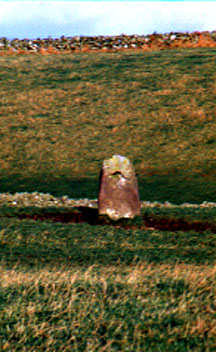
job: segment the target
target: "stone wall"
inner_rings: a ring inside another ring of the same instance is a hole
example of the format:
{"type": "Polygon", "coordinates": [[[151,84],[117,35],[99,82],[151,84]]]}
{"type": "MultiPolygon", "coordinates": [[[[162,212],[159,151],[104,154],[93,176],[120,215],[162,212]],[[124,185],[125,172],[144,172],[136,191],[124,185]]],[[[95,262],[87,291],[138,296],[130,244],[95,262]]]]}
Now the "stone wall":
{"type": "Polygon", "coordinates": [[[127,50],[162,50],[170,48],[199,47],[216,47],[216,30],[211,32],[202,32],[182,33],[174,32],[163,34],[154,33],[149,35],[127,35],[123,34],[115,36],[82,36],[68,37],[62,36],[59,38],[52,38],[50,37],[42,39],[41,38],[35,39],[14,39],[10,40],[4,37],[0,39],[0,53],[8,52],[15,53],[23,53],[27,52],[32,53],[40,52],[42,53],[46,52],[50,53],[65,52],[77,52],[87,51],[94,52],[103,51],[103,52],[127,50]]]}

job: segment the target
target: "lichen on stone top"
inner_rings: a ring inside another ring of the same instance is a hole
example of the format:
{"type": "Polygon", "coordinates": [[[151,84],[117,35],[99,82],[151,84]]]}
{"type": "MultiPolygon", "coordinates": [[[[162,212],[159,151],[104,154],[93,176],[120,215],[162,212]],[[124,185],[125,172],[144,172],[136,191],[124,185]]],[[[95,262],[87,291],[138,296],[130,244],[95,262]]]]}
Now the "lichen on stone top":
{"type": "Polygon", "coordinates": [[[130,177],[133,173],[133,170],[132,165],[128,158],[127,158],[123,156],[114,154],[111,159],[104,160],[103,164],[103,168],[106,173],[112,175],[118,172],[120,173],[126,178],[130,177]]]}

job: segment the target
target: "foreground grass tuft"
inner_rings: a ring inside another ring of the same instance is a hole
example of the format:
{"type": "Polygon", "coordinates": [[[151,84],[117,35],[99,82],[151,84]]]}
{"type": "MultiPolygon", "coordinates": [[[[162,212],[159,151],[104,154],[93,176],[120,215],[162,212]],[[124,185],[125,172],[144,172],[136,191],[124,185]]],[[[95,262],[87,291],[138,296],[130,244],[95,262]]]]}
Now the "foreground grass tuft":
{"type": "Polygon", "coordinates": [[[195,265],[176,264],[172,268],[168,265],[153,265],[142,261],[142,264],[118,267],[114,266],[102,267],[93,264],[86,271],[76,267],[46,267],[36,272],[32,271],[22,272],[16,269],[2,270],[1,281],[1,301],[3,305],[1,309],[1,346],[2,350],[25,351],[43,350],[54,351],[62,350],[67,351],[141,351],[145,350],[178,351],[202,350],[214,351],[216,335],[215,324],[215,268],[204,269],[195,265]]]}

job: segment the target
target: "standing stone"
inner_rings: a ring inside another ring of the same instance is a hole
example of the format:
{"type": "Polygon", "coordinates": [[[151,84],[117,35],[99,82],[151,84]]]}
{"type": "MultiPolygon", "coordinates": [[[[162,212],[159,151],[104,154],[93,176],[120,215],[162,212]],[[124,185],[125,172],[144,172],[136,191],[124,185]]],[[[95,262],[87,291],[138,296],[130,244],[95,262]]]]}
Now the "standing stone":
{"type": "Polygon", "coordinates": [[[118,155],[113,155],[112,158],[104,161],[103,164],[100,175],[100,183],[98,201],[98,206],[99,214],[104,214],[108,215],[111,219],[116,220],[123,218],[133,218],[137,215],[140,215],[140,205],[138,189],[138,185],[134,170],[132,165],[126,157],[118,155]]]}

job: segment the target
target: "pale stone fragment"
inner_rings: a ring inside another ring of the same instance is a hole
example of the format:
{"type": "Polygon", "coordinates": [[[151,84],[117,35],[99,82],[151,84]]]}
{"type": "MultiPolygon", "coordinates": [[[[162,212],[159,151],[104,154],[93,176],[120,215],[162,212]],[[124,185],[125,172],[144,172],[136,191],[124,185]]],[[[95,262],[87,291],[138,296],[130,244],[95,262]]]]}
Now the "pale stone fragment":
{"type": "Polygon", "coordinates": [[[98,206],[99,214],[104,214],[108,215],[111,219],[116,220],[123,218],[133,218],[137,215],[140,215],[140,203],[138,189],[138,185],[135,173],[132,165],[130,161],[126,157],[118,155],[113,155],[112,158],[104,161],[102,167],[100,177],[99,193],[98,200],[98,206]]]}

